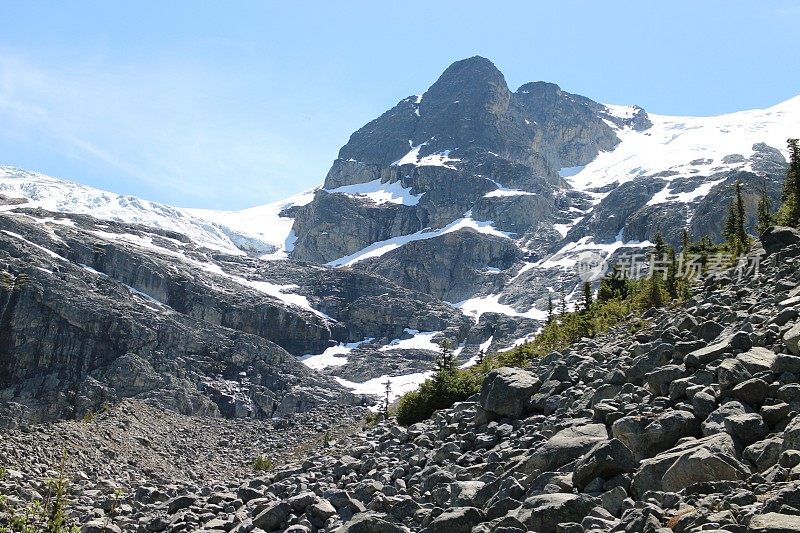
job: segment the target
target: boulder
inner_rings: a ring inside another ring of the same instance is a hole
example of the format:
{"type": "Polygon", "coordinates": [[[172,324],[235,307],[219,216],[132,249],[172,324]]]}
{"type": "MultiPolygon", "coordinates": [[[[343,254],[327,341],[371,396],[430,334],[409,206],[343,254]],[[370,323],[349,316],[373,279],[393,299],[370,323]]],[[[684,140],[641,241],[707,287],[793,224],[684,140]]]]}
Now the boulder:
{"type": "Polygon", "coordinates": [[[702,434],[706,436],[726,431],[725,420],[732,416],[750,413],[754,411],[744,404],[738,401],[732,400],[723,404],[709,415],[701,424],[702,434]]]}
{"type": "Polygon", "coordinates": [[[769,431],[761,416],[757,413],[741,413],[729,416],[724,420],[725,430],[727,433],[735,437],[745,446],[752,444],[765,438],[769,431]]]}
{"type": "Polygon", "coordinates": [[[529,474],[537,471],[547,471],[554,470],[578,458],[588,451],[597,443],[608,439],[608,434],[604,424],[587,424],[585,425],[572,427],[561,430],[554,435],[530,454],[524,464],[524,471],[529,474]]]}
{"type": "Polygon", "coordinates": [[[292,510],[291,505],[284,501],[272,503],[253,519],[253,525],[266,531],[272,531],[279,528],[280,524],[285,522],[292,510]]]}
{"type": "Polygon", "coordinates": [[[94,520],[86,523],[80,529],[81,533],[121,533],[122,530],[117,526],[113,524],[106,523],[106,520],[94,520]]]}
{"type": "Polygon", "coordinates": [[[781,251],[788,246],[795,244],[800,243],[800,231],[789,227],[775,226],[767,229],[760,237],[761,242],[764,249],[768,255],[781,251]]]}
{"type": "Polygon", "coordinates": [[[521,509],[515,515],[527,526],[530,531],[535,531],[539,533],[557,533],[558,524],[569,522],[581,522],[586,515],[596,506],[600,503],[596,498],[581,494],[556,493],[536,495],[526,499],[521,509]]]}
{"type": "Polygon", "coordinates": [[[661,481],[661,490],[669,492],[677,492],[695,483],[706,482],[716,482],[730,480],[745,480],[750,474],[749,469],[730,454],[703,447],[699,447],[690,453],[681,454],[677,459],[663,475],[661,481]]]}
{"type": "Polygon", "coordinates": [[[788,372],[794,374],[800,374],[800,359],[797,355],[781,354],[777,354],[775,357],[771,366],[771,371],[778,375],[788,372]]]}
{"type": "Polygon", "coordinates": [[[388,521],[382,516],[376,513],[369,512],[356,515],[353,519],[335,530],[336,533],[408,533],[409,530],[405,527],[388,521]]]}
{"type": "Polygon", "coordinates": [[[681,438],[699,435],[698,421],[692,413],[681,410],[671,410],[664,413],[655,419],[639,416],[628,416],[615,421],[612,426],[612,435],[623,443],[627,448],[631,450],[637,460],[650,457],[659,452],[667,450],[675,444],[681,438]]]}
{"type": "Polygon", "coordinates": [[[766,513],[753,516],[747,529],[748,533],[795,533],[800,531],[800,516],[777,513],[766,513]]]}
{"type": "Polygon", "coordinates": [[[598,443],[576,463],[573,473],[573,483],[580,492],[595,478],[610,479],[617,475],[633,471],[636,466],[633,454],[619,439],[611,439],[605,442],[598,443]]]}
{"type": "Polygon", "coordinates": [[[766,348],[760,347],[756,347],[736,356],[736,359],[741,362],[750,373],[754,375],[760,372],[766,371],[770,371],[776,356],[775,352],[766,348]]]}
{"type": "Polygon", "coordinates": [[[717,379],[721,389],[725,391],[742,382],[752,377],[750,373],[742,362],[735,358],[727,358],[722,361],[717,369],[717,379]]]}
{"type": "Polygon", "coordinates": [[[471,533],[474,527],[481,523],[484,519],[484,512],[474,507],[460,507],[447,510],[431,522],[427,529],[427,533],[471,533]]]}
{"type": "Polygon", "coordinates": [[[795,416],[786,427],[783,434],[783,450],[800,450],[800,416],[795,416]]]}
{"type": "Polygon", "coordinates": [[[702,481],[721,481],[717,478],[729,475],[731,479],[741,479],[740,474],[746,473],[746,467],[737,465],[735,446],[732,437],[726,433],[722,433],[698,439],[689,439],[654,457],[642,461],[633,478],[632,489],[634,493],[640,497],[649,490],[663,490],[663,478],[667,471],[683,457],[687,457],[676,470],[671,473],[668,481],[672,488],[684,483],[702,481]],[[702,468],[697,468],[697,472],[688,472],[689,466],[698,464],[703,459],[712,460],[717,468],[713,470],[706,470],[702,468]],[[688,459],[700,450],[705,450],[690,460],[688,459]]]}
{"type": "Polygon", "coordinates": [[[783,439],[780,435],[751,444],[743,452],[743,456],[756,466],[758,472],[764,472],[773,466],[778,463],[782,451],[783,439]]]}
{"type": "Polygon", "coordinates": [[[729,337],[718,342],[691,352],[684,357],[684,362],[687,367],[699,367],[707,364],[719,358],[725,354],[732,354],[731,338],[729,337]]]}
{"type": "Polygon", "coordinates": [[[527,401],[539,388],[541,384],[540,380],[530,372],[516,368],[505,367],[493,370],[484,378],[481,390],[479,403],[483,409],[498,416],[517,419],[525,415],[525,405],[527,401]]]}
{"type": "Polygon", "coordinates": [[[794,356],[800,355],[800,322],[791,327],[783,336],[784,343],[794,356]]]}
{"type": "Polygon", "coordinates": [[[769,394],[770,388],[769,384],[763,380],[758,378],[751,378],[735,385],[725,393],[726,396],[748,404],[755,408],[760,407],[769,394]]]}

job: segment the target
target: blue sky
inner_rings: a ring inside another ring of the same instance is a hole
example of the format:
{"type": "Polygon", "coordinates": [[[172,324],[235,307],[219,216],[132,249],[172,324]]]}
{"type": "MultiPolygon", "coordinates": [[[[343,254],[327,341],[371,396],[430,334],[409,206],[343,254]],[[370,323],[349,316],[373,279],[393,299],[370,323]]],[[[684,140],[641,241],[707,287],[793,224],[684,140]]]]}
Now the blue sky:
{"type": "Polygon", "coordinates": [[[513,89],[528,81],[545,80],[604,103],[638,104],[654,113],[707,115],[772,105],[800,93],[796,30],[800,22],[800,4],[795,1],[574,1],[542,2],[410,1],[267,2],[96,1],[50,2],[0,0],[0,162],[63,177],[101,188],[183,206],[235,209],[276,200],[321,182],[332,160],[352,132],[408,95],[423,92],[452,61],[478,54],[493,60],[513,89]]]}

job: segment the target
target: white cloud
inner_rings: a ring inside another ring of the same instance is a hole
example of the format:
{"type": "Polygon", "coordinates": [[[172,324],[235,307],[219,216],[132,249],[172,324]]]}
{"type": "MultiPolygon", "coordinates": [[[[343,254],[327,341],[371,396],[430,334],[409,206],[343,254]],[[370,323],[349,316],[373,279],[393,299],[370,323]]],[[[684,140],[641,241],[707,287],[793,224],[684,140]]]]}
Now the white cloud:
{"type": "MultiPolygon", "coordinates": [[[[170,189],[172,198],[185,198],[184,205],[207,204],[215,198],[226,198],[229,202],[262,203],[275,198],[276,181],[284,176],[295,177],[299,169],[315,174],[314,163],[303,157],[301,146],[293,146],[290,139],[270,126],[268,112],[250,109],[246,101],[236,102],[236,94],[252,94],[252,86],[243,91],[242,84],[260,83],[257,78],[216,71],[182,58],[163,59],[145,64],[114,64],[100,56],[55,64],[36,62],[9,50],[0,49],[0,121],[3,125],[0,136],[23,143],[35,140],[46,145],[47,150],[63,157],[75,158],[106,168],[117,177],[116,183],[139,183],[151,188],[170,189]]],[[[277,196],[300,187],[283,179],[285,191],[278,191],[277,196]]],[[[64,176],[80,180],[82,176],[64,176]]]]}

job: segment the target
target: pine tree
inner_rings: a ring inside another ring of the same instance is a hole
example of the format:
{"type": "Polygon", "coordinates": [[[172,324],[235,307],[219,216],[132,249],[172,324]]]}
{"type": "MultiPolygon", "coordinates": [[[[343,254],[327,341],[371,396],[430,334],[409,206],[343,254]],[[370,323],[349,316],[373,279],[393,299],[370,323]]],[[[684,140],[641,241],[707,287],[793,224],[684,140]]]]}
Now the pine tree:
{"type": "Polygon", "coordinates": [[[382,415],[384,420],[388,420],[389,416],[389,410],[391,390],[391,381],[387,379],[387,383],[384,383],[385,389],[385,395],[382,407],[382,415]]]}
{"type": "Polygon", "coordinates": [[[757,208],[757,226],[756,228],[759,235],[763,234],[773,223],[773,217],[771,212],[772,206],[767,191],[766,185],[762,186],[760,199],[757,208]]]}
{"type": "Polygon", "coordinates": [[[551,324],[553,317],[553,305],[552,294],[548,294],[548,303],[547,320],[547,324],[551,324]]]}
{"type": "Polygon", "coordinates": [[[646,302],[649,307],[659,308],[663,306],[663,298],[661,290],[661,285],[659,281],[659,277],[651,274],[648,280],[646,292],[646,302]]]}
{"type": "Polygon", "coordinates": [[[736,221],[735,234],[737,247],[736,250],[736,256],[741,255],[747,248],[749,244],[749,238],[745,229],[745,222],[746,216],[742,194],[742,186],[741,182],[737,180],[735,184],[735,203],[736,221]]]}
{"type": "Polygon", "coordinates": [[[592,287],[590,282],[586,281],[583,285],[584,312],[588,312],[590,309],[592,304],[593,294],[592,287]]]}
{"type": "Polygon", "coordinates": [[[735,240],[736,234],[736,211],[734,205],[735,201],[732,201],[729,206],[728,213],[722,233],[725,240],[728,245],[732,246],[735,240]]]}
{"type": "Polygon", "coordinates": [[[436,361],[437,373],[443,373],[452,372],[455,367],[455,358],[453,354],[452,345],[451,341],[445,337],[440,343],[440,353],[436,361]]]}
{"type": "Polygon", "coordinates": [[[690,246],[690,242],[689,233],[688,229],[684,228],[682,234],[682,249],[681,251],[685,258],[686,254],[688,254],[690,246]]]}
{"type": "Polygon", "coordinates": [[[567,311],[567,307],[566,296],[565,292],[562,288],[560,302],[560,314],[562,317],[566,315],[567,311]]]}
{"type": "Polygon", "coordinates": [[[669,261],[667,274],[665,282],[666,289],[671,299],[677,299],[679,295],[678,272],[678,268],[675,251],[670,246],[668,253],[668,259],[669,261]]]}
{"type": "Polygon", "coordinates": [[[704,235],[701,239],[698,246],[700,253],[700,262],[702,267],[702,271],[704,274],[708,266],[709,256],[714,250],[714,244],[709,235],[704,235]]]}
{"type": "Polygon", "coordinates": [[[659,230],[654,237],[654,246],[655,248],[654,253],[656,260],[660,260],[664,258],[666,251],[666,244],[662,234],[659,230]]]}
{"type": "Polygon", "coordinates": [[[784,183],[782,194],[782,205],[777,214],[777,222],[781,225],[796,227],[800,224],[800,145],[798,139],[789,139],[787,142],[790,154],[790,163],[784,183]]]}
{"type": "Polygon", "coordinates": [[[628,296],[628,280],[625,279],[621,266],[615,266],[613,270],[603,277],[598,288],[597,300],[604,302],[612,299],[625,300],[628,296]]]}
{"type": "Polygon", "coordinates": [[[480,349],[478,355],[476,359],[476,364],[480,365],[481,364],[483,363],[486,354],[484,350],[480,349]]]}

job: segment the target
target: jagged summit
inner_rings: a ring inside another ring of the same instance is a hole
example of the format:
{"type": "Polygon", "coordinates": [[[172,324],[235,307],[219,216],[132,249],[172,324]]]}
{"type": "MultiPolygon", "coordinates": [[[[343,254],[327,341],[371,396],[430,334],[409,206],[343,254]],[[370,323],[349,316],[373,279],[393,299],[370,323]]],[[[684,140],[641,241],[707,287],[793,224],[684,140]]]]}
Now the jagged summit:
{"type": "MultiPolygon", "coordinates": [[[[458,168],[458,161],[479,159],[488,153],[532,167],[539,176],[552,178],[560,167],[587,163],[601,150],[611,149],[618,140],[603,120],[604,106],[586,98],[564,92],[555,84],[537,82],[526,84],[514,93],[510,91],[503,75],[491,61],[478,55],[451,64],[430,88],[422,94],[401,100],[395,107],[355,132],[339,154],[340,163],[353,162],[386,166],[409,164],[424,166],[444,161],[458,168]],[[570,121],[585,127],[573,135],[554,135],[546,121],[570,121]],[[575,156],[571,152],[576,143],[588,146],[575,156]],[[564,109],[580,107],[578,111],[564,109]]],[[[326,188],[356,183],[362,176],[344,179],[335,162],[326,182],[326,188]]]]}

